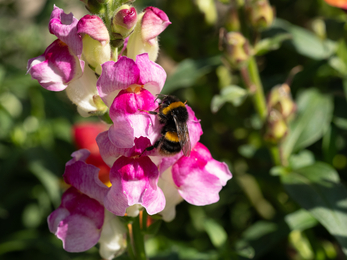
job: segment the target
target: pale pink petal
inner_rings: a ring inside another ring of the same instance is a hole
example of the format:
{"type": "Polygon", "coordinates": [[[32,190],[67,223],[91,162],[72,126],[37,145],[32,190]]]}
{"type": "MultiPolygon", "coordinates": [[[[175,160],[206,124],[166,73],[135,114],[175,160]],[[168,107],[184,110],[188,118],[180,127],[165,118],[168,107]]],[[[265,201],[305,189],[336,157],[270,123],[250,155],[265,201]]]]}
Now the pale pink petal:
{"type": "Polygon", "coordinates": [[[43,55],[28,61],[28,73],[30,73],[33,79],[37,79],[40,85],[48,90],[55,91],[59,91],[64,90],[71,81],[80,77],[83,73],[82,69],[84,66],[84,62],[79,60],[76,56],[71,53],[67,45],[59,40],[55,40],[50,46],[49,45],[43,55]]]}
{"type": "Polygon", "coordinates": [[[145,85],[145,89],[149,90],[152,94],[154,96],[160,93],[165,83],[166,77],[166,73],[164,69],[159,65],[156,63],[150,60],[147,53],[144,53],[136,56],[136,63],[139,69],[140,73],[138,84],[143,85],[145,85]]]}
{"type": "Polygon", "coordinates": [[[112,184],[111,188],[105,200],[105,206],[108,210],[117,215],[124,215],[128,206],[139,204],[145,207],[150,215],[155,214],[164,209],[165,205],[165,198],[163,193],[157,185],[159,174],[156,165],[146,156],[128,158],[122,156],[116,161],[111,169],[110,176],[110,180],[112,184]],[[118,202],[118,205],[113,202],[118,202]]]}
{"type": "MultiPolygon", "coordinates": [[[[120,148],[114,145],[110,140],[108,134],[108,130],[99,134],[96,139],[102,159],[111,167],[115,161],[121,156],[131,157],[130,156],[140,155],[147,147],[151,146],[150,140],[144,137],[136,138],[135,141],[135,145],[131,148],[120,148]]],[[[154,150],[150,151],[143,152],[143,156],[154,155],[156,154],[154,150]]]]}
{"type": "Polygon", "coordinates": [[[80,34],[88,34],[89,36],[95,40],[99,41],[102,45],[106,45],[110,40],[108,31],[101,18],[95,15],[90,15],[88,14],[83,17],[80,20],[77,25],[77,33],[80,34]]]}
{"type": "Polygon", "coordinates": [[[70,187],[63,195],[61,204],[58,209],[51,213],[47,220],[50,231],[63,241],[63,247],[66,251],[73,252],[80,252],[88,250],[96,244],[99,240],[104,219],[104,210],[103,206],[95,200],[90,198],[76,190],[74,187],[70,187]]]}
{"type": "Polygon", "coordinates": [[[65,171],[63,176],[66,183],[71,185],[83,193],[96,200],[102,204],[107,192],[109,188],[99,180],[99,168],[85,162],[89,155],[89,151],[85,149],[82,149],[77,151],[72,154],[73,159],[72,159],[66,164],[65,171]]]}
{"type": "Polygon", "coordinates": [[[158,185],[162,190],[164,194],[166,200],[166,204],[164,210],[158,213],[163,216],[163,220],[168,222],[173,220],[175,218],[176,214],[176,205],[183,201],[183,199],[180,195],[178,191],[178,189],[173,180],[172,175],[171,168],[169,168],[162,174],[161,175],[158,181],[158,185]]]}
{"type": "Polygon", "coordinates": [[[191,147],[193,148],[197,143],[200,139],[200,137],[203,133],[200,122],[200,120],[196,118],[194,111],[187,105],[186,106],[188,113],[189,116],[187,124],[191,143],[191,147]]]}
{"type": "Polygon", "coordinates": [[[79,57],[82,53],[82,42],[81,38],[77,33],[77,27],[78,19],[75,18],[72,13],[65,14],[63,10],[54,5],[54,8],[52,12],[49,24],[49,29],[50,33],[55,35],[59,39],[65,43],[72,49],[73,53],[79,57]]]}
{"type": "Polygon", "coordinates": [[[119,92],[120,90],[128,88],[129,86],[138,82],[140,72],[134,61],[124,56],[116,62],[110,61],[102,64],[102,72],[97,82],[97,86],[98,92],[100,96],[107,106],[111,106],[112,102],[119,92]]]}
{"type": "Polygon", "coordinates": [[[150,44],[154,44],[154,40],[161,32],[165,30],[168,25],[171,24],[168,17],[165,12],[155,7],[147,7],[144,11],[145,13],[142,19],[142,34],[143,40],[150,43],[150,44]]]}
{"type": "Polygon", "coordinates": [[[188,202],[195,205],[206,205],[219,201],[219,192],[221,189],[232,176],[226,165],[222,163],[217,162],[212,158],[210,153],[207,148],[200,143],[197,143],[189,157],[182,156],[173,166],[172,169],[173,180],[178,188],[180,195],[188,202]]]}

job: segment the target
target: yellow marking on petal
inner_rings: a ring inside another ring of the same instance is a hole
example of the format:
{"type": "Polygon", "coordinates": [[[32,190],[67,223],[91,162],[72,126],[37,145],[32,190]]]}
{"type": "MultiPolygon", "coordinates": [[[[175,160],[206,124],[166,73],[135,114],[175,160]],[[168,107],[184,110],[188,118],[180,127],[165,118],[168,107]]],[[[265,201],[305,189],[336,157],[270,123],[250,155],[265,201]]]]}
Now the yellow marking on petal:
{"type": "Polygon", "coordinates": [[[103,183],[108,187],[111,187],[112,185],[113,184],[109,181],[103,183]]]}
{"type": "Polygon", "coordinates": [[[59,42],[57,42],[60,47],[64,47],[68,45],[67,44],[60,40],[57,41],[59,42]]]}
{"type": "Polygon", "coordinates": [[[126,90],[129,92],[135,93],[138,94],[141,90],[143,87],[143,85],[133,84],[129,86],[126,90]]]}
{"type": "Polygon", "coordinates": [[[170,141],[173,142],[179,142],[179,140],[178,136],[176,132],[166,132],[165,134],[165,138],[170,141]]]}
{"type": "Polygon", "coordinates": [[[185,107],[185,105],[180,101],[176,101],[178,102],[174,102],[172,103],[167,107],[162,110],[162,112],[165,116],[167,114],[172,110],[178,107],[185,107]]]}

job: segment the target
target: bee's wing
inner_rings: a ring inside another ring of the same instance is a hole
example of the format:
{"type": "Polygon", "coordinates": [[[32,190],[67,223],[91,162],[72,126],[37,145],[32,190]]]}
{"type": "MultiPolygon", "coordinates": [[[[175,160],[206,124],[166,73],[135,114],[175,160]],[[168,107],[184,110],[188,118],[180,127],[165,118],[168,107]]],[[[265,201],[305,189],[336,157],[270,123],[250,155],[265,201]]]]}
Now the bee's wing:
{"type": "Polygon", "coordinates": [[[191,148],[191,143],[190,141],[188,128],[186,123],[182,123],[178,122],[177,118],[174,115],[174,119],[176,126],[177,133],[182,150],[185,156],[189,157],[190,156],[191,148]]]}

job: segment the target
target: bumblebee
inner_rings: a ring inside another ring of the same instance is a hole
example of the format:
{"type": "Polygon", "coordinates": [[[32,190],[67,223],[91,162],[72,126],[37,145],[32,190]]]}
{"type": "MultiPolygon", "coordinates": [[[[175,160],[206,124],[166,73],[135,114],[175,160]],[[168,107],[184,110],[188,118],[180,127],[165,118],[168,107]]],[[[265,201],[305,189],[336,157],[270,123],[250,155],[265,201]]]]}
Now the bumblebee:
{"type": "Polygon", "coordinates": [[[159,122],[164,125],[161,131],[161,137],[156,141],[154,145],[146,148],[145,150],[149,151],[155,148],[157,148],[160,154],[165,155],[173,155],[178,153],[182,150],[185,156],[189,157],[191,150],[191,146],[187,124],[188,118],[188,112],[185,103],[181,102],[178,98],[170,95],[158,95],[158,97],[164,97],[156,110],[160,109],[158,112],[154,111],[146,111],[149,113],[158,115],[159,122]]]}

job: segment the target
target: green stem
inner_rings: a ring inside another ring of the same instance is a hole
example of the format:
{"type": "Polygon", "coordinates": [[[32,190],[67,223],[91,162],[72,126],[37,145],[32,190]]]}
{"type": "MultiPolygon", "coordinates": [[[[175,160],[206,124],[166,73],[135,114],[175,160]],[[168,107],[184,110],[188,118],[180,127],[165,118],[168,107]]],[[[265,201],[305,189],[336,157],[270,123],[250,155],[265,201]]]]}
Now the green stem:
{"type": "Polygon", "coordinates": [[[271,153],[273,161],[276,166],[282,165],[281,160],[281,156],[279,147],[275,145],[274,145],[270,147],[269,148],[269,149],[271,153]]]}
{"type": "Polygon", "coordinates": [[[128,224],[128,249],[129,255],[132,259],[137,260],[147,260],[146,253],[145,254],[144,234],[141,229],[141,225],[140,221],[142,221],[139,216],[135,218],[133,218],[133,222],[130,224],[128,224]]]}
{"type": "Polygon", "coordinates": [[[256,62],[254,57],[251,57],[247,67],[250,80],[253,86],[249,86],[251,90],[255,91],[254,92],[253,97],[253,101],[255,105],[258,114],[263,122],[266,120],[267,114],[267,108],[264,93],[262,84],[259,75],[259,73],[256,62]]]}

